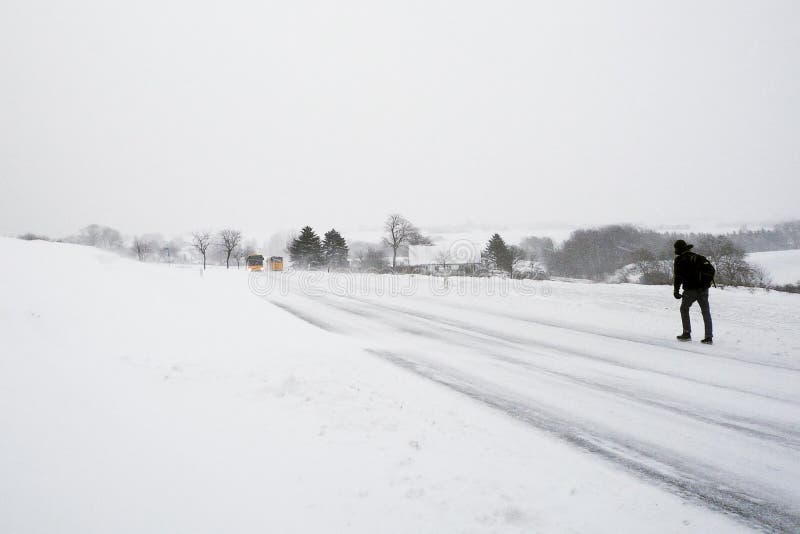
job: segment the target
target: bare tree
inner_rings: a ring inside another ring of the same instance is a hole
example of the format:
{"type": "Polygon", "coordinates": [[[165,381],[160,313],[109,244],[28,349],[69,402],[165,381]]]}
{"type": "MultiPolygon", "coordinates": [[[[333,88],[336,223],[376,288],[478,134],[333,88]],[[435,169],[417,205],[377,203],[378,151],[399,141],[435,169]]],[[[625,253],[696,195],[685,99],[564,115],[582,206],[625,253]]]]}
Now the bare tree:
{"type": "Polygon", "coordinates": [[[745,251],[734,245],[728,237],[724,236],[705,235],[699,238],[697,244],[697,249],[703,252],[716,268],[715,282],[724,285],[757,287],[767,285],[769,281],[762,269],[749,264],[746,260],[745,251]]]}
{"type": "Polygon", "coordinates": [[[90,246],[98,246],[100,242],[102,233],[102,227],[97,224],[92,224],[81,229],[79,233],[79,243],[90,246]]]}
{"type": "Polygon", "coordinates": [[[384,244],[392,249],[393,254],[392,261],[392,270],[396,270],[396,264],[397,252],[400,247],[408,243],[410,237],[416,230],[412,223],[399,214],[390,214],[387,218],[384,224],[384,228],[386,235],[383,239],[384,244]]]}
{"type": "Polygon", "coordinates": [[[182,261],[181,252],[187,244],[179,237],[171,239],[162,246],[162,253],[165,257],[165,260],[170,263],[182,261]]]}
{"type": "Polygon", "coordinates": [[[132,249],[137,256],[139,261],[144,261],[149,253],[152,251],[152,243],[141,237],[137,236],[133,238],[132,249]]]}
{"type": "Polygon", "coordinates": [[[433,243],[432,239],[429,236],[423,235],[419,229],[412,225],[410,232],[408,234],[408,245],[432,245],[433,243]]]}
{"type": "Polygon", "coordinates": [[[120,248],[124,245],[121,234],[116,230],[112,228],[96,224],[92,224],[81,229],[78,236],[74,240],[81,244],[101,248],[105,248],[109,249],[120,248]]]}
{"type": "Polygon", "coordinates": [[[508,249],[510,268],[510,276],[513,278],[514,271],[526,260],[526,254],[524,250],[520,247],[515,245],[510,245],[508,249]]]}
{"type": "Polygon", "coordinates": [[[212,242],[210,233],[206,231],[199,232],[194,232],[192,235],[192,246],[202,255],[203,259],[203,269],[205,270],[206,266],[206,262],[207,252],[212,242]]]}
{"type": "Polygon", "coordinates": [[[631,252],[630,258],[634,264],[636,269],[641,275],[639,283],[647,285],[667,285],[671,283],[672,275],[672,263],[668,260],[660,259],[651,251],[645,248],[640,248],[631,252]]]}
{"type": "Polygon", "coordinates": [[[220,240],[219,245],[224,251],[226,255],[226,269],[229,268],[230,258],[239,245],[242,239],[242,235],[240,231],[232,229],[225,229],[219,232],[219,238],[220,240]]]}
{"type": "Polygon", "coordinates": [[[108,227],[102,227],[99,246],[111,249],[120,249],[123,245],[123,240],[120,232],[115,229],[108,227]]]}
{"type": "Polygon", "coordinates": [[[140,236],[141,239],[149,243],[150,247],[150,252],[160,252],[164,246],[165,242],[163,234],[158,233],[148,233],[140,236]]]}
{"type": "Polygon", "coordinates": [[[238,246],[234,252],[237,264],[237,269],[239,269],[241,264],[245,262],[248,256],[256,253],[258,248],[255,239],[249,239],[249,240],[238,246]]]}

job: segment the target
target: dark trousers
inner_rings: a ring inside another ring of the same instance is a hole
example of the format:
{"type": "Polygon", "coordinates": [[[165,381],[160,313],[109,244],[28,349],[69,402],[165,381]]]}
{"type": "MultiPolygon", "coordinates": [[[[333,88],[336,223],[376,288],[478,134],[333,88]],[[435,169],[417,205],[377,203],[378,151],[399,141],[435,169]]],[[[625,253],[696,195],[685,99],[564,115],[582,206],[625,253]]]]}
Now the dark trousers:
{"type": "Polygon", "coordinates": [[[690,308],[695,301],[697,301],[701,309],[705,330],[705,338],[713,338],[712,317],[711,319],[709,300],[709,289],[690,289],[683,292],[682,303],[680,309],[684,333],[691,333],[691,324],[689,312],[690,308]]]}

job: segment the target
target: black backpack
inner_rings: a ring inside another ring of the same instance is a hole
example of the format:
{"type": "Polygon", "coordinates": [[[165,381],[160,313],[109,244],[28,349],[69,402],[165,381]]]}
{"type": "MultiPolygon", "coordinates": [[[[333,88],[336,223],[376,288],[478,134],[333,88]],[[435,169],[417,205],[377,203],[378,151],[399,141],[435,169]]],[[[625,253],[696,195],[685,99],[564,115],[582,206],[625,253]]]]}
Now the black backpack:
{"type": "Polygon", "coordinates": [[[714,280],[716,269],[707,258],[698,254],[694,254],[692,259],[697,278],[701,285],[705,287],[709,287],[713,284],[716,287],[714,280]]]}

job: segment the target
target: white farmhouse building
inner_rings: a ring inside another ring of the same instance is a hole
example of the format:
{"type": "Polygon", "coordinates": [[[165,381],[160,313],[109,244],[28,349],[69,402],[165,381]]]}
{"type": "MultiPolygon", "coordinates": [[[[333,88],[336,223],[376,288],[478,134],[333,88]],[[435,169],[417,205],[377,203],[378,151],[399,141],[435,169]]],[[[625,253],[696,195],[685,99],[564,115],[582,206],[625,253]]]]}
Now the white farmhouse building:
{"type": "Polygon", "coordinates": [[[439,243],[432,245],[412,245],[408,247],[408,265],[414,271],[422,274],[465,275],[472,274],[482,267],[481,254],[481,246],[477,243],[466,240],[457,240],[452,242],[439,243]]]}

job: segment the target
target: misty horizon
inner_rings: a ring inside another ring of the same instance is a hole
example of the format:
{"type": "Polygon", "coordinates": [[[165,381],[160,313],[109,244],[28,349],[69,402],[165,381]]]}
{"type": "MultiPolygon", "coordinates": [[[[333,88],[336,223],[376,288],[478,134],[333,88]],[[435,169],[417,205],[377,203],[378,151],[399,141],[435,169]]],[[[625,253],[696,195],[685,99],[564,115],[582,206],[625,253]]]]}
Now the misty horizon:
{"type": "MultiPolygon", "coordinates": [[[[617,221],[594,224],[590,223],[584,224],[561,222],[539,223],[514,225],[508,224],[491,224],[471,222],[462,224],[434,225],[418,224],[421,231],[435,241],[447,240],[450,236],[468,234],[478,240],[479,234],[484,233],[486,241],[494,232],[509,236],[509,241],[514,243],[525,237],[535,236],[552,238],[556,243],[563,241],[575,230],[606,227],[615,225],[630,226],[662,233],[691,234],[703,233],[712,234],[725,234],[742,230],[771,229],[777,224],[794,221],[791,219],[765,221],[715,222],[696,220],[673,224],[650,224],[628,221],[617,221]]],[[[159,235],[166,238],[189,238],[193,232],[202,231],[216,232],[222,228],[234,228],[242,231],[247,238],[265,241],[276,236],[296,234],[302,226],[310,226],[316,230],[323,232],[333,228],[339,230],[349,241],[376,243],[381,241],[385,233],[382,220],[379,224],[364,224],[346,228],[335,224],[305,224],[294,227],[280,226],[249,229],[233,224],[218,228],[212,228],[202,225],[183,230],[173,231],[156,228],[145,231],[130,230],[96,221],[90,224],[112,228],[120,231],[127,241],[136,236],[148,236],[159,235]]],[[[23,231],[5,234],[5,237],[16,237],[27,234],[43,236],[49,239],[63,239],[76,236],[80,231],[91,225],[87,224],[78,228],[72,228],[54,232],[47,232],[38,228],[27,228],[23,231]]]]}
{"type": "Polygon", "coordinates": [[[110,6],[91,0],[66,5],[51,1],[42,9],[24,2],[6,2],[0,10],[0,33],[3,37],[0,76],[0,234],[72,232],[91,223],[110,225],[126,233],[183,233],[198,228],[240,227],[249,234],[310,225],[348,229],[379,226],[387,213],[399,211],[422,227],[472,224],[480,226],[591,226],[623,222],[653,226],[730,221],[753,224],[797,218],[800,123],[798,13],[792,2],[769,2],[752,10],[747,3],[707,2],[692,5],[580,4],[545,6],[511,3],[503,9],[487,9],[478,3],[431,2],[404,6],[340,4],[234,4],[225,8],[180,1],[110,6]]]}

